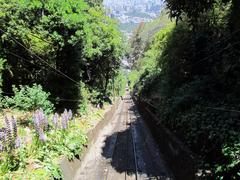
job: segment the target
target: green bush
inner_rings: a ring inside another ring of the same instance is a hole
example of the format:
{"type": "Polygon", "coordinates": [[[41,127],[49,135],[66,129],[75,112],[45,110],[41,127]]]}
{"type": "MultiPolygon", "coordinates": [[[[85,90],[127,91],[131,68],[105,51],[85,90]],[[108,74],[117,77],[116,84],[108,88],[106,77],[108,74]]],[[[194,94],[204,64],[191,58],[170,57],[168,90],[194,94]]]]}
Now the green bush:
{"type": "Polygon", "coordinates": [[[88,89],[84,83],[82,81],[81,83],[81,103],[79,105],[78,109],[78,113],[81,115],[85,115],[88,111],[89,101],[90,97],[90,93],[88,89]]]}
{"type": "Polygon", "coordinates": [[[235,143],[237,144],[230,145],[226,145],[223,147],[222,152],[227,159],[227,162],[224,164],[220,164],[216,165],[216,169],[215,171],[217,175],[218,179],[222,179],[225,177],[222,175],[227,174],[228,174],[229,179],[239,179],[240,175],[240,170],[239,172],[240,166],[240,143],[235,143]]]}
{"type": "Polygon", "coordinates": [[[125,94],[125,90],[127,82],[127,79],[125,73],[123,69],[120,69],[115,78],[114,77],[114,82],[112,79],[110,84],[109,82],[108,91],[110,95],[111,93],[111,96],[123,96],[125,94]]]}
{"type": "Polygon", "coordinates": [[[18,88],[14,86],[13,87],[13,91],[15,95],[12,97],[6,97],[3,99],[3,103],[4,107],[9,108],[14,108],[25,111],[33,111],[39,108],[42,108],[46,113],[50,113],[53,111],[54,107],[53,105],[48,99],[50,95],[50,93],[44,92],[41,85],[33,84],[33,86],[32,87],[28,86],[21,86],[18,88]]]}

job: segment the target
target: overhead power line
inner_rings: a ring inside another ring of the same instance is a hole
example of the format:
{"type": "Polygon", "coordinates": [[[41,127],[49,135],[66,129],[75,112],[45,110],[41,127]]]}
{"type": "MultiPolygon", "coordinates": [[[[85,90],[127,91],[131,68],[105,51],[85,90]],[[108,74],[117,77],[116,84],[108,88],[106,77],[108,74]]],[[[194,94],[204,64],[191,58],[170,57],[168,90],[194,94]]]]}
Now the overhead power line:
{"type": "MultiPolygon", "coordinates": [[[[72,102],[79,102],[82,100],[72,99],[58,98],[47,98],[48,100],[59,101],[72,102]]],[[[6,92],[2,91],[3,94],[10,95],[15,95],[15,93],[6,92]]]]}
{"type": "MultiPolygon", "coordinates": [[[[41,61],[52,69],[56,71],[56,72],[60,74],[69,80],[77,84],[78,86],[79,84],[80,83],[70,77],[59,70],[55,68],[44,60],[44,59],[39,56],[31,50],[29,49],[13,37],[10,37],[13,41],[25,49],[32,54],[41,61]]],[[[3,33],[7,33],[2,29],[0,27],[0,31],[2,31],[3,33]]]]}
{"type": "Polygon", "coordinates": [[[240,41],[238,41],[232,44],[231,45],[230,47],[229,45],[212,54],[200,60],[192,65],[192,67],[193,67],[204,61],[208,60],[209,58],[218,54],[219,54],[225,50],[226,50],[235,45],[240,44],[240,41]]]}

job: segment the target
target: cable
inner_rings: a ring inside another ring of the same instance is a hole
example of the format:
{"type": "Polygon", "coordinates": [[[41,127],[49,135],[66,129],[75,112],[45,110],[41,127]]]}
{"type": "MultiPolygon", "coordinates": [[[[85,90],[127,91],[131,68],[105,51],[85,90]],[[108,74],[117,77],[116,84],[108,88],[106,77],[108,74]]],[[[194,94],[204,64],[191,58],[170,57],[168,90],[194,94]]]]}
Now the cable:
{"type": "Polygon", "coordinates": [[[52,42],[45,40],[36,35],[31,32],[27,32],[30,34],[31,34],[31,36],[35,37],[40,40],[50,44],[54,44],[52,42]]]}
{"type": "MultiPolygon", "coordinates": [[[[70,101],[74,102],[81,101],[81,100],[68,99],[56,98],[57,99],[52,98],[48,98],[48,99],[58,101],[70,101]]],[[[14,55],[14,56],[19,58],[31,64],[35,65],[37,65],[33,63],[18,55],[10,51],[8,52],[13,55],[14,55]]],[[[3,92],[6,94],[9,94],[12,95],[10,94],[14,95],[14,93],[9,93],[3,92]]],[[[39,67],[41,66],[39,65],[38,65],[39,67]]]]}
{"type": "Polygon", "coordinates": [[[10,54],[20,59],[33,65],[41,67],[41,66],[32,62],[31,61],[24,58],[10,51],[8,51],[9,53],[10,54]]]}
{"type": "MultiPolygon", "coordinates": [[[[59,101],[72,102],[80,102],[81,100],[74,99],[70,99],[58,98],[47,98],[48,100],[59,101]]],[[[15,95],[15,93],[6,92],[2,91],[3,94],[11,95],[15,95]]]]}
{"type": "Polygon", "coordinates": [[[240,44],[240,41],[238,41],[232,44],[231,45],[230,47],[228,44],[228,46],[220,50],[215,53],[208,56],[200,60],[192,65],[190,66],[193,67],[199,64],[199,63],[209,59],[211,57],[220,53],[234,45],[239,44],[240,44]]]}
{"type": "Polygon", "coordinates": [[[217,110],[218,111],[231,112],[240,113],[240,111],[236,110],[225,109],[223,108],[209,107],[205,107],[208,109],[217,110]]]}
{"type": "MultiPolygon", "coordinates": [[[[58,98],[46,98],[49,100],[58,101],[73,102],[80,102],[81,100],[74,99],[70,99],[58,98]]],[[[25,61],[31,64],[35,65],[37,65],[24,58],[10,51],[9,52],[9,53],[16,57],[20,58],[20,59],[25,61]]],[[[1,92],[8,95],[15,95],[15,93],[5,92],[1,92]]],[[[39,67],[41,66],[39,65],[38,65],[39,67]]]]}
{"type": "MultiPolygon", "coordinates": [[[[208,47],[209,48],[215,47],[217,45],[221,43],[231,39],[233,35],[239,32],[240,32],[240,28],[239,30],[237,30],[227,36],[222,37],[224,38],[224,39],[215,43],[208,47]]],[[[207,51],[205,50],[201,50],[199,51],[198,52],[198,53],[201,52],[207,51]]]]}
{"type": "MultiPolygon", "coordinates": [[[[12,37],[10,37],[13,41],[25,49],[36,57],[41,61],[43,62],[51,68],[66,78],[70,80],[78,85],[80,85],[79,82],[78,82],[71,78],[70,77],[59,70],[55,68],[49,64],[43,59],[40,57],[35,53],[26,47],[14,38],[12,37]]],[[[0,27],[0,31],[2,31],[3,33],[7,33],[2,29],[0,27]]]]}

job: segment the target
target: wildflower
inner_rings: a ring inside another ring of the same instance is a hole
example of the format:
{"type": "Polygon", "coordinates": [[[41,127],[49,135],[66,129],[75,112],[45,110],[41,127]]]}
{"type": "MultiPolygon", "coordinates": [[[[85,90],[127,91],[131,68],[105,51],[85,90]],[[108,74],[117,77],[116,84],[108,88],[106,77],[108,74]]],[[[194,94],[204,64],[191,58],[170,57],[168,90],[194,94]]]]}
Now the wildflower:
{"type": "Polygon", "coordinates": [[[18,136],[17,122],[15,118],[13,117],[10,118],[10,119],[7,117],[5,117],[5,127],[0,130],[0,151],[4,149],[11,150],[20,146],[20,143],[17,141],[20,141],[20,138],[18,136]]]}
{"type": "Polygon", "coordinates": [[[68,112],[68,118],[69,120],[72,119],[73,115],[71,108],[68,112]]]}
{"type": "Polygon", "coordinates": [[[9,119],[6,117],[5,118],[5,140],[9,147],[9,145],[11,145],[12,140],[11,127],[9,119]]]}
{"type": "Polygon", "coordinates": [[[5,136],[4,133],[5,131],[3,127],[1,130],[0,128],[0,142],[2,139],[3,141],[5,136]]]}
{"type": "Polygon", "coordinates": [[[35,113],[33,119],[34,127],[38,134],[39,134],[40,128],[40,124],[38,115],[35,113]]]}
{"type": "Polygon", "coordinates": [[[43,142],[47,141],[47,138],[43,131],[41,130],[39,134],[39,139],[43,142]]]}
{"type": "Polygon", "coordinates": [[[62,129],[67,129],[68,125],[68,114],[66,109],[65,109],[61,116],[62,129]]]}
{"type": "Polygon", "coordinates": [[[52,120],[53,124],[55,126],[55,130],[57,128],[58,124],[59,115],[56,113],[55,113],[52,120]]]}
{"type": "Polygon", "coordinates": [[[45,116],[43,120],[43,128],[48,128],[48,120],[46,116],[45,116]]]}
{"type": "Polygon", "coordinates": [[[17,133],[18,135],[17,128],[17,122],[15,118],[13,116],[11,120],[13,131],[13,138],[16,139],[17,139],[17,133]]]}
{"type": "Polygon", "coordinates": [[[19,148],[21,145],[21,141],[20,137],[17,137],[15,141],[15,148],[19,148]]]}
{"type": "Polygon", "coordinates": [[[4,146],[0,140],[0,152],[3,152],[4,150],[4,146]]]}
{"type": "Polygon", "coordinates": [[[2,127],[2,129],[0,129],[0,152],[4,151],[4,145],[5,135],[5,131],[2,127]]]}
{"type": "Polygon", "coordinates": [[[48,139],[46,137],[43,130],[48,126],[48,122],[47,117],[46,118],[42,109],[40,109],[36,111],[35,112],[33,116],[34,127],[40,140],[44,142],[48,139]]]}

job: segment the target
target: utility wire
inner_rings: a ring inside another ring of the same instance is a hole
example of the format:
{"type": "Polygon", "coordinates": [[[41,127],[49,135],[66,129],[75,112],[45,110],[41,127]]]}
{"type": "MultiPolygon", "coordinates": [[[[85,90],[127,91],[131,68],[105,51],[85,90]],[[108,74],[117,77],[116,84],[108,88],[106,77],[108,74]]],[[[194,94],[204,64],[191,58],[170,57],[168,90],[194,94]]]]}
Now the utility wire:
{"type": "MultiPolygon", "coordinates": [[[[240,113],[240,111],[232,109],[227,109],[219,107],[206,107],[206,109],[217,110],[215,111],[229,112],[240,113]]],[[[157,105],[152,104],[154,103],[148,102],[143,102],[155,109],[158,109],[157,105]]]]}
{"type": "Polygon", "coordinates": [[[10,51],[8,51],[8,53],[20,59],[33,65],[41,67],[40,65],[34,63],[29,60],[26,59],[21,56],[14,53],[10,51]]]}
{"type": "MultiPolygon", "coordinates": [[[[224,36],[222,40],[215,43],[208,47],[209,48],[215,47],[216,45],[221,44],[221,43],[231,39],[233,35],[239,32],[240,32],[240,29],[237,30],[233,32],[227,36],[224,36]]],[[[203,52],[208,50],[201,50],[198,52],[203,52]]],[[[213,51],[212,49],[211,53],[213,51]]]]}
{"type": "MultiPolygon", "coordinates": [[[[34,55],[43,62],[51,68],[58,72],[60,74],[77,84],[79,85],[79,83],[57,69],[48,64],[47,62],[37,55],[22,44],[15,39],[16,38],[10,37],[12,40],[28,51],[34,55]]],[[[78,102],[82,100],[71,99],[57,98],[56,98],[48,98],[46,99],[57,101],[75,102],[78,102]]],[[[34,63],[18,55],[10,51],[9,52],[9,53],[16,57],[29,63],[35,65],[34,63]]],[[[4,92],[2,92],[2,93],[10,95],[14,95],[14,93],[4,92]]],[[[5,31],[0,28],[1,31],[4,32],[5,32],[5,31]]],[[[37,66],[41,67],[40,65],[37,66]]]]}
{"type": "MultiPolygon", "coordinates": [[[[231,39],[233,35],[239,32],[240,32],[240,29],[239,29],[235,31],[229,35],[223,38],[225,39],[223,41],[219,41],[216,43],[215,43],[209,47],[211,48],[221,43],[231,39]]],[[[218,54],[227,49],[231,47],[231,46],[227,47],[226,47],[217,52],[202,59],[192,65],[192,67],[193,67],[201,62],[202,62],[213,56],[218,54]]],[[[230,45],[235,45],[240,43],[240,42],[236,42],[230,45]]],[[[201,50],[198,52],[203,52],[207,50],[201,50]]],[[[213,51],[214,50],[210,51],[213,52],[213,51]]]]}
{"type": "Polygon", "coordinates": [[[190,66],[193,67],[204,61],[209,59],[209,58],[218,54],[219,54],[225,50],[226,50],[233,46],[237,44],[240,44],[240,41],[238,41],[234,43],[229,46],[228,44],[225,48],[223,48],[215,53],[212,54],[200,60],[192,65],[190,66]]]}
{"type": "MultiPolygon", "coordinates": [[[[49,64],[43,59],[40,57],[35,53],[31,50],[29,49],[21,43],[14,38],[15,37],[10,37],[13,41],[25,49],[32,54],[41,61],[54,70],[66,78],[75,83],[78,85],[79,85],[79,83],[73,79],[71,78],[70,77],[59,70],[55,68],[49,64]]],[[[0,31],[2,31],[3,33],[7,33],[2,29],[0,27],[0,31]]]]}
{"type": "MultiPolygon", "coordinates": [[[[82,100],[72,99],[57,98],[47,98],[47,99],[55,101],[59,101],[72,102],[78,102],[82,100]]],[[[10,51],[9,52],[9,53],[16,57],[20,58],[20,59],[25,61],[31,64],[35,65],[37,64],[35,64],[32,62],[31,62],[28,60],[10,51]]],[[[8,95],[15,95],[15,93],[5,92],[1,92],[8,95]]],[[[37,66],[42,67],[40,65],[37,66]]]]}
{"type": "MultiPolygon", "coordinates": [[[[80,102],[81,100],[74,99],[70,99],[58,98],[47,98],[48,100],[59,101],[72,102],[80,102]]],[[[2,91],[3,94],[10,95],[15,95],[15,93],[6,92],[2,91]]]]}
{"type": "MultiPolygon", "coordinates": [[[[31,62],[28,60],[10,51],[9,52],[9,53],[16,57],[17,57],[31,64],[35,65],[37,64],[35,64],[32,62],[31,62]]],[[[62,101],[81,101],[79,100],[72,99],[68,99],[56,98],[57,99],[52,98],[47,98],[51,100],[62,101]]],[[[11,95],[14,95],[14,93],[3,92],[3,93],[11,95]]],[[[40,65],[37,66],[42,67],[40,65]]]]}
{"type": "Polygon", "coordinates": [[[240,113],[240,111],[236,110],[227,109],[223,108],[209,107],[205,107],[208,109],[210,109],[220,111],[231,112],[240,113]]]}

